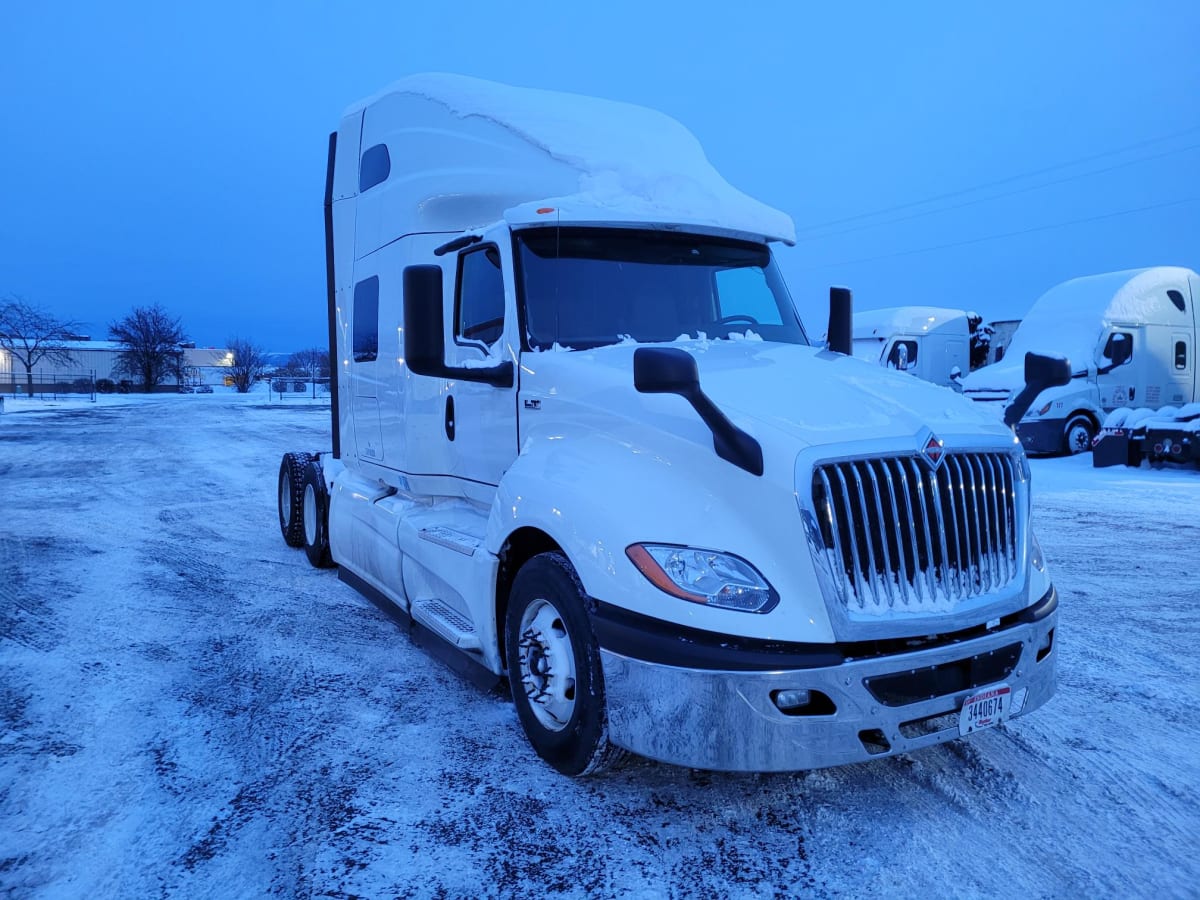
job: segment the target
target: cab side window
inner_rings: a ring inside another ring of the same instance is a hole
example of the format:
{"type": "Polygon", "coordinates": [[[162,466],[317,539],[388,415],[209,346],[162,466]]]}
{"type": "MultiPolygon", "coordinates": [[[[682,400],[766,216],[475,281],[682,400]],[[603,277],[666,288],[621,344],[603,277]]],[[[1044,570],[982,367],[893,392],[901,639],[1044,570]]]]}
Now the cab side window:
{"type": "Polygon", "coordinates": [[[756,324],[767,325],[783,325],[783,320],[774,295],[768,285],[764,271],[756,266],[718,270],[715,274],[717,297],[716,319],[720,320],[729,319],[731,324],[752,326],[756,324]]]}
{"type": "Polygon", "coordinates": [[[1129,348],[1129,360],[1133,359],[1133,334],[1126,332],[1113,332],[1109,337],[1106,343],[1103,353],[1104,358],[1109,360],[1113,359],[1113,350],[1114,344],[1124,340],[1129,348]]]}
{"type": "Polygon", "coordinates": [[[499,251],[493,245],[464,252],[459,258],[455,312],[455,339],[460,342],[479,342],[489,347],[501,337],[504,327],[504,291],[499,251]]]}
{"type": "Polygon", "coordinates": [[[917,345],[915,341],[909,340],[898,340],[893,345],[889,353],[887,362],[889,367],[904,370],[910,368],[915,365],[917,358],[917,345]]]}

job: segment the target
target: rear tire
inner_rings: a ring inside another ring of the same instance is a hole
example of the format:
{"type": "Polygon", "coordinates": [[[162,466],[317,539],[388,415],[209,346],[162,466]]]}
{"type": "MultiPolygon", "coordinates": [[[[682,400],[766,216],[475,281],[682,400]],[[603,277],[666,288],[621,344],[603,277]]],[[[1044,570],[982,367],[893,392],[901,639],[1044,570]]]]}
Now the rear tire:
{"type": "Polygon", "coordinates": [[[280,529],[285,542],[290,547],[298,548],[304,546],[303,503],[303,488],[302,484],[305,468],[313,458],[312,454],[290,452],[283,455],[279,470],[277,496],[280,529]]]}
{"type": "Polygon", "coordinates": [[[1069,419],[1064,429],[1063,450],[1066,455],[1073,455],[1090,450],[1096,433],[1096,427],[1088,415],[1076,414],[1069,419]]]}
{"type": "Polygon", "coordinates": [[[622,760],[627,753],[609,742],[605,691],[599,649],[585,605],[586,595],[571,564],[561,553],[553,552],[535,555],[517,573],[510,596],[505,623],[505,642],[510,686],[517,713],[529,741],[539,756],[564,775],[580,776],[598,773],[622,760]]]}
{"type": "Polygon", "coordinates": [[[303,534],[303,545],[307,558],[312,566],[318,568],[331,568],[334,564],[330,550],[328,536],[328,495],[322,470],[318,462],[312,461],[305,467],[302,482],[303,534]]]}

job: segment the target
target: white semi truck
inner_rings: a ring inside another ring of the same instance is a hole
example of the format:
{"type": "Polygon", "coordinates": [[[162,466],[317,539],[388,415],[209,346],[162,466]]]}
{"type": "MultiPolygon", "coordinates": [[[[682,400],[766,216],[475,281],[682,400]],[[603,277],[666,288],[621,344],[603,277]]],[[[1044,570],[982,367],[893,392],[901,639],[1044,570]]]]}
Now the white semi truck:
{"type": "Polygon", "coordinates": [[[1055,286],[1038,299],[1016,330],[1004,361],[973,373],[964,380],[964,395],[981,404],[1003,410],[1022,387],[1023,378],[1020,361],[1028,351],[1063,355],[1076,363],[1068,383],[1042,391],[1021,418],[1015,430],[1029,453],[1076,453],[1089,450],[1107,414],[1116,409],[1178,407],[1200,400],[1195,355],[1198,321],[1195,306],[1200,297],[1200,276],[1188,268],[1161,266],[1076,278],[1055,286]]]}
{"type": "MultiPolygon", "coordinates": [[[[413,636],[465,672],[507,681],[528,740],[539,755],[567,775],[594,772],[627,751],[675,764],[722,770],[797,770],[868,760],[964,736],[1042,706],[1055,689],[1057,597],[1029,522],[1030,474],[1019,442],[996,418],[939,388],[851,357],[849,292],[831,291],[830,347],[814,346],[796,315],[771,251],[772,242],[794,240],[791,219],[733,190],[710,166],[696,140],[676,121],[643,108],[450,76],[414,76],[349,109],[331,139],[326,199],[330,339],[337,365],[331,450],[286,454],[279,470],[279,515],[284,537],[396,617],[413,636]]],[[[1065,362],[1030,358],[1031,387],[1061,375],[1065,362]]]]}
{"type": "Polygon", "coordinates": [[[908,373],[924,380],[944,386],[951,386],[971,369],[972,339],[980,318],[962,310],[923,306],[906,306],[854,312],[853,320],[853,354],[859,358],[908,373]]]}

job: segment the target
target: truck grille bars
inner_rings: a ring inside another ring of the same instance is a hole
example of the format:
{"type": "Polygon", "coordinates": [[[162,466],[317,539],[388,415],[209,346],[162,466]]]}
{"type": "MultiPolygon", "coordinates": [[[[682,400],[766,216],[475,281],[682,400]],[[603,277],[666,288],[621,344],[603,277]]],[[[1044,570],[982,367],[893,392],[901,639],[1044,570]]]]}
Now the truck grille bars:
{"type": "Polygon", "coordinates": [[[936,469],[916,455],[835,462],[816,466],[813,477],[813,499],[821,534],[844,603],[849,611],[882,612],[894,607],[915,609],[942,606],[999,589],[1012,581],[1017,573],[1016,462],[1009,454],[952,452],[936,469]]]}

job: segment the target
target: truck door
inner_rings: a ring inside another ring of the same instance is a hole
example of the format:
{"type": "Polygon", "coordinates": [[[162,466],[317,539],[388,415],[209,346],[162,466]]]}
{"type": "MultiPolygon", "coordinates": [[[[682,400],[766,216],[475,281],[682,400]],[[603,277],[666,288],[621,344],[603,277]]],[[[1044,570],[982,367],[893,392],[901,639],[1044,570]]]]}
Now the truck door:
{"type": "Polygon", "coordinates": [[[1115,326],[1106,336],[1097,370],[1096,380],[1100,407],[1106,411],[1121,407],[1135,407],[1152,405],[1147,396],[1144,369],[1148,361],[1140,326],[1115,326]],[[1124,365],[1110,369],[1114,344],[1121,340],[1130,341],[1133,354],[1124,365]]]}
{"type": "Polygon", "coordinates": [[[1195,397],[1195,369],[1193,336],[1189,332],[1173,330],[1170,334],[1169,345],[1169,367],[1170,385],[1166,402],[1171,405],[1182,405],[1193,401],[1195,397]]]}
{"type": "Polygon", "coordinates": [[[950,375],[952,370],[957,367],[964,376],[970,372],[970,356],[968,339],[953,337],[945,341],[946,352],[939,361],[940,368],[930,380],[938,384],[949,384],[951,380],[950,375]]]}
{"type": "Polygon", "coordinates": [[[1192,374],[1192,385],[1191,402],[1200,402],[1200,368],[1193,359],[1197,344],[1197,338],[1200,334],[1200,317],[1196,310],[1196,304],[1200,299],[1200,279],[1193,275],[1188,278],[1188,291],[1187,306],[1191,314],[1191,327],[1186,329],[1185,337],[1190,338],[1187,348],[1188,356],[1192,374]]]}
{"type": "MultiPolygon", "coordinates": [[[[448,329],[447,363],[452,366],[493,365],[505,359],[516,360],[512,347],[519,346],[516,333],[515,296],[509,262],[498,244],[484,242],[459,253],[453,282],[452,327],[448,329]]],[[[485,486],[495,486],[517,455],[516,388],[499,388],[483,383],[458,380],[447,383],[445,406],[445,430],[449,446],[450,474],[485,486]]]]}

